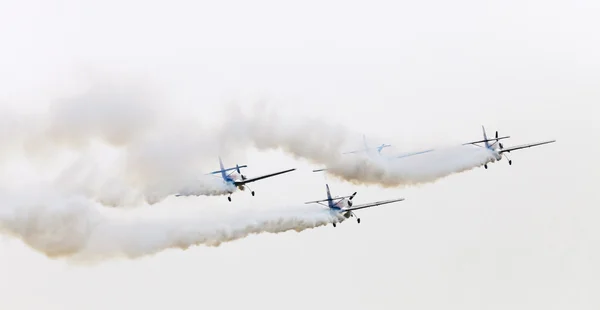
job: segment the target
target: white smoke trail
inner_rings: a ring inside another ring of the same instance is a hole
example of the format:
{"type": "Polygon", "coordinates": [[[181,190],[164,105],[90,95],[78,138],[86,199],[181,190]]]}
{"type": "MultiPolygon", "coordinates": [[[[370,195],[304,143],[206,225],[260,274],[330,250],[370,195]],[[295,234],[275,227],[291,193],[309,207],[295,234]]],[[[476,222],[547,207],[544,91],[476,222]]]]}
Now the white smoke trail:
{"type": "Polygon", "coordinates": [[[339,126],[335,126],[325,121],[287,116],[261,106],[250,110],[261,112],[256,114],[245,113],[238,107],[228,112],[234,121],[226,125],[221,133],[222,139],[235,140],[240,145],[249,144],[261,150],[280,149],[297,158],[307,159],[316,164],[327,166],[326,172],[341,179],[357,184],[373,184],[389,187],[402,186],[433,182],[441,178],[475,168],[496,160],[492,152],[486,149],[472,146],[447,146],[438,148],[431,152],[397,159],[392,155],[378,155],[375,151],[371,154],[341,154],[343,150],[362,149],[362,145],[353,141],[352,137],[360,137],[339,126]]]}
{"type": "Polygon", "coordinates": [[[242,238],[251,234],[268,233],[279,233],[292,230],[297,232],[341,221],[343,217],[319,206],[312,205],[284,206],[280,208],[259,210],[255,208],[193,206],[179,207],[166,204],[129,209],[113,209],[104,207],[81,196],[62,197],[55,192],[49,190],[29,192],[25,195],[8,195],[4,193],[0,199],[3,203],[0,209],[0,231],[16,237],[32,248],[52,258],[63,258],[77,262],[92,262],[116,258],[127,258],[132,259],[154,254],[164,250],[174,248],[185,249],[196,245],[215,246],[242,238]]]}
{"type": "Polygon", "coordinates": [[[225,195],[238,189],[230,186],[220,178],[207,175],[196,176],[191,173],[165,174],[154,179],[137,179],[122,172],[127,170],[122,162],[116,161],[94,159],[89,156],[82,156],[79,160],[63,170],[54,183],[63,194],[69,194],[73,195],[80,194],[108,206],[119,207],[136,206],[144,203],[155,204],[161,202],[169,196],[176,194],[187,196],[216,196],[225,195]]]}
{"type": "Polygon", "coordinates": [[[123,79],[94,79],[88,88],[73,95],[51,102],[46,113],[38,113],[31,115],[15,114],[8,111],[0,116],[0,137],[3,141],[0,157],[2,164],[10,164],[11,156],[26,158],[41,171],[62,166],[64,172],[58,173],[56,182],[65,193],[82,194],[106,205],[113,206],[137,205],[141,202],[156,203],[171,195],[183,192],[192,195],[225,195],[231,190],[222,180],[203,176],[208,169],[213,170],[218,165],[216,159],[219,152],[233,153],[231,148],[221,147],[216,138],[206,134],[209,130],[194,122],[184,123],[173,117],[168,104],[160,100],[161,96],[151,87],[123,79]],[[72,160],[64,160],[65,155],[72,160]]]}
{"type": "Polygon", "coordinates": [[[326,172],[341,179],[357,184],[375,184],[387,187],[393,187],[433,182],[447,176],[469,170],[496,160],[493,155],[488,149],[465,146],[440,148],[432,152],[401,158],[387,158],[377,155],[368,156],[362,155],[356,155],[328,164],[326,172]]]}

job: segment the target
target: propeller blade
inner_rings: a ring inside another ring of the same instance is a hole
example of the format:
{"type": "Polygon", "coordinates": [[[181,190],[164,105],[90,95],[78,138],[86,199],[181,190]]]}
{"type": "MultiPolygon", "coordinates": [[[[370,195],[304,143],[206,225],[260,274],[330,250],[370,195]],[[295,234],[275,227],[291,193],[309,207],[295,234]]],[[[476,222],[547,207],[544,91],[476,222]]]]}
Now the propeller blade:
{"type": "Polygon", "coordinates": [[[496,131],[495,136],[495,138],[498,138],[498,131],[496,131]]]}
{"type": "Polygon", "coordinates": [[[352,200],[357,193],[358,192],[354,192],[349,199],[350,200],[352,200]]]}

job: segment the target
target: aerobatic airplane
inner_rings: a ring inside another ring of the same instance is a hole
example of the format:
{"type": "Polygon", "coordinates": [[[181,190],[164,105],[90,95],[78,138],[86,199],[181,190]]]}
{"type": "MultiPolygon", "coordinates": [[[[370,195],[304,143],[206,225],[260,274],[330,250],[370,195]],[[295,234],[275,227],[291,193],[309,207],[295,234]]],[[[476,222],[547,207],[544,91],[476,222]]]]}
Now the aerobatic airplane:
{"type": "MultiPolygon", "coordinates": [[[[363,135],[363,139],[364,149],[349,152],[345,152],[341,154],[347,154],[360,153],[364,152],[368,155],[373,155],[373,152],[370,152],[370,150],[377,150],[377,155],[381,155],[382,150],[387,147],[391,147],[391,145],[389,144],[382,144],[379,146],[373,147],[369,147],[365,135],[363,135]]],[[[390,158],[401,158],[416,155],[425,153],[433,151],[433,148],[428,150],[403,154],[399,156],[395,156],[390,158]]]]}
{"type": "MultiPolygon", "coordinates": [[[[277,172],[257,177],[251,178],[247,178],[245,175],[241,174],[241,168],[246,168],[247,165],[241,165],[236,164],[236,166],[232,168],[225,169],[222,161],[219,156],[219,161],[221,170],[214,171],[208,174],[210,175],[215,174],[220,174],[225,183],[228,185],[228,192],[229,194],[228,199],[231,203],[231,195],[235,190],[237,188],[243,191],[246,188],[250,189],[247,184],[252,182],[271,177],[296,170],[295,168],[277,172]],[[233,178],[235,177],[231,175],[237,171],[241,179],[233,178]],[[227,171],[232,171],[228,175],[227,171]]],[[[251,189],[251,195],[254,196],[255,192],[251,189]]],[[[182,195],[177,194],[177,197],[182,195]]]]}
{"type": "MultiPolygon", "coordinates": [[[[383,144],[379,146],[375,147],[369,147],[366,140],[366,136],[364,134],[363,137],[364,149],[349,152],[341,153],[343,154],[347,154],[360,153],[365,152],[368,156],[375,155],[369,150],[377,149],[377,154],[381,156],[381,152],[383,148],[387,147],[391,147],[391,145],[387,144],[383,144]]],[[[398,156],[388,157],[388,159],[401,158],[427,153],[432,151],[435,149],[431,149],[423,151],[402,154],[398,156]]],[[[312,171],[314,172],[327,171],[327,168],[320,168],[322,169],[316,169],[312,171]]]]}
{"type": "MultiPolygon", "coordinates": [[[[495,138],[489,139],[488,140],[484,126],[482,126],[483,136],[483,140],[465,143],[462,145],[467,145],[471,144],[480,147],[484,147],[492,152],[496,160],[500,161],[503,157],[507,157],[509,165],[512,165],[512,160],[509,159],[506,153],[510,153],[512,151],[520,149],[532,147],[555,142],[557,140],[550,140],[542,142],[526,144],[522,145],[505,148],[499,140],[510,138],[510,136],[498,137],[498,130],[495,134],[495,138]],[[477,143],[484,143],[485,146],[478,145],[477,143]],[[494,143],[490,144],[491,141],[495,141],[494,143]]],[[[487,163],[483,166],[487,169],[487,163]]]]}
{"type": "Polygon", "coordinates": [[[382,152],[383,148],[390,147],[392,146],[388,144],[381,144],[380,146],[374,147],[369,147],[366,140],[366,136],[364,135],[363,134],[363,139],[364,149],[354,151],[346,152],[345,152],[341,154],[346,154],[359,153],[366,152],[367,154],[371,154],[370,150],[372,150],[376,149],[378,154],[381,155],[381,150],[382,152]]]}
{"type": "MultiPolygon", "coordinates": [[[[306,202],[306,204],[316,203],[324,206],[328,207],[331,212],[341,213],[343,216],[343,220],[353,216],[357,218],[357,222],[360,223],[360,219],[355,215],[353,211],[355,210],[372,207],[385,204],[402,201],[405,199],[403,198],[375,202],[358,205],[353,205],[352,200],[357,193],[358,192],[354,192],[351,196],[336,197],[332,198],[328,184],[326,183],[327,199],[306,202]],[[327,204],[323,204],[322,202],[327,202],[327,204]]],[[[333,226],[336,227],[336,223],[334,221],[333,226]]]]}

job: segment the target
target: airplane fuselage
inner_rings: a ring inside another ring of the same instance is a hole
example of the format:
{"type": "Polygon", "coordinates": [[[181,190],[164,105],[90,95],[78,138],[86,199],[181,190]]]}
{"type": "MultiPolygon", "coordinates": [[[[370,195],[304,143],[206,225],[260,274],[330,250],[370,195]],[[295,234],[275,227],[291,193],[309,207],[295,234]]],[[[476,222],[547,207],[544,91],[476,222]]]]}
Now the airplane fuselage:
{"type": "Polygon", "coordinates": [[[236,188],[235,184],[233,180],[224,180],[224,182],[226,185],[227,192],[230,194],[233,193],[236,189],[236,188]]]}
{"type": "Polygon", "coordinates": [[[503,156],[497,150],[497,146],[493,145],[492,146],[486,145],[486,149],[492,154],[493,158],[493,159],[487,161],[484,165],[485,169],[489,168],[488,167],[487,164],[490,163],[492,163],[496,161],[500,161],[501,160],[503,156]]]}
{"type": "Polygon", "coordinates": [[[340,208],[330,208],[329,211],[331,215],[337,219],[338,220],[333,223],[338,223],[338,224],[343,222],[347,219],[351,217],[354,214],[351,212],[345,212],[340,208]]]}
{"type": "Polygon", "coordinates": [[[235,183],[237,181],[229,176],[227,176],[224,180],[227,186],[227,190],[229,193],[233,193],[236,189],[236,188],[242,191],[246,190],[245,189],[245,186],[243,185],[236,186],[235,183]]]}
{"type": "Polygon", "coordinates": [[[350,211],[346,212],[344,212],[344,208],[353,206],[351,200],[344,198],[337,202],[338,203],[333,203],[331,200],[329,203],[329,207],[331,212],[333,212],[337,215],[343,215],[342,222],[344,218],[345,219],[349,218],[354,214],[350,211]]]}
{"type": "Polygon", "coordinates": [[[498,149],[498,147],[496,146],[490,146],[492,147],[488,147],[488,149],[493,155],[497,162],[501,160],[503,156],[497,151],[498,149]]]}

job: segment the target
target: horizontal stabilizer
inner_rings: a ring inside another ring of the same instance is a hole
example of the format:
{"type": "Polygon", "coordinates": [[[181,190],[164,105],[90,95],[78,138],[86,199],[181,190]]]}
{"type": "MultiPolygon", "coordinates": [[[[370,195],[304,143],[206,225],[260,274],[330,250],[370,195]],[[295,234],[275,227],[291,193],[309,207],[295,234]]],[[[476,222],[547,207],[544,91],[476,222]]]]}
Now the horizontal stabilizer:
{"type": "MultiPolygon", "coordinates": [[[[333,196],[332,201],[340,200],[341,199],[354,197],[356,193],[355,193],[352,195],[338,197],[334,197],[333,196]]],[[[304,203],[307,204],[316,203],[328,201],[328,199],[321,199],[323,200],[318,200],[306,202],[304,203]]]]}
{"type": "Polygon", "coordinates": [[[382,145],[377,147],[370,147],[365,149],[352,151],[348,152],[340,153],[343,154],[352,154],[365,152],[369,150],[380,150],[387,147],[391,147],[391,145],[387,144],[382,145]]]}
{"type": "Polygon", "coordinates": [[[495,138],[480,140],[481,141],[477,141],[465,143],[461,144],[463,145],[467,145],[471,144],[482,143],[487,142],[500,140],[508,138],[510,138],[510,136],[505,136],[503,137],[495,138]]]}
{"type": "Polygon", "coordinates": [[[230,168],[229,168],[222,170],[214,171],[207,174],[220,174],[221,172],[225,172],[233,170],[237,170],[239,168],[245,168],[248,166],[246,165],[241,165],[241,166],[230,168]]]}
{"type": "Polygon", "coordinates": [[[305,202],[305,204],[309,204],[323,202],[328,201],[328,199],[321,199],[323,200],[318,200],[305,202]]]}

